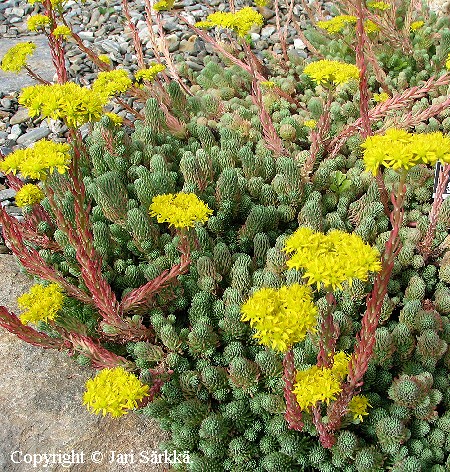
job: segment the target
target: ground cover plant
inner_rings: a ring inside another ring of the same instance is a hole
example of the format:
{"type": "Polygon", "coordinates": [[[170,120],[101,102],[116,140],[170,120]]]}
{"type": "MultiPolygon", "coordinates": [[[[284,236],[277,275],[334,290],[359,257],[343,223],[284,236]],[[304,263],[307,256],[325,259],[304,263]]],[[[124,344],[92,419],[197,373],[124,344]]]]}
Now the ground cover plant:
{"type": "Polygon", "coordinates": [[[29,28],[46,32],[58,74],[58,84],[48,84],[25,64],[34,47],[26,42],[5,55],[0,67],[13,72],[25,67],[41,84],[23,89],[20,100],[32,116],[63,120],[69,129],[67,144],[40,140],[34,147],[3,156],[0,167],[17,193],[16,203],[25,210],[22,223],[0,209],[3,234],[26,271],[36,277],[36,286],[17,300],[24,311],[20,316],[0,307],[0,325],[32,344],[67,351],[80,362],[101,370],[87,385],[83,401],[94,413],[120,416],[134,409],[157,419],[172,438],[160,448],[189,452],[189,463],[173,464],[173,470],[198,471],[446,471],[450,466],[450,352],[450,262],[447,254],[450,200],[442,200],[450,170],[450,96],[450,18],[433,15],[418,1],[379,2],[341,1],[331,18],[302,2],[308,20],[294,17],[294,2],[274,2],[281,54],[254,51],[249,33],[263,24],[262,5],[231,5],[228,12],[215,12],[189,28],[217,51],[198,74],[167,50],[162,23],[170,16],[185,21],[173,1],[147,2],[147,22],[154,33],[155,63],[145,61],[127,1],[122,8],[134,38],[139,70],[132,76],[86,46],[64,18],[64,1],[44,0],[40,14],[29,18],[29,28]],[[66,77],[63,43],[73,40],[99,68],[98,78],[88,87],[66,77]],[[287,24],[294,26],[311,55],[307,60],[299,57],[286,45],[287,24]],[[107,111],[111,100],[122,104],[124,117],[107,111]],[[442,163],[434,189],[434,166],[442,163]],[[283,25],[280,21],[281,9],[288,15],[283,25]]]}

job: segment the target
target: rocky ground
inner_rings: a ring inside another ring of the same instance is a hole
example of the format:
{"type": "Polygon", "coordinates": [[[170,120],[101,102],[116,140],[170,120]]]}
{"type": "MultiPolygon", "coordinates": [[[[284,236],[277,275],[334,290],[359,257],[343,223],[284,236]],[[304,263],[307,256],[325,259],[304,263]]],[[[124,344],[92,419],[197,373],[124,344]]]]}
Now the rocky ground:
{"type": "MultiPolygon", "coordinates": [[[[132,470],[163,471],[163,466],[138,464],[138,456],[141,452],[150,454],[165,436],[152,421],[132,414],[117,420],[90,415],[81,404],[85,380],[94,374],[92,370],[78,366],[63,353],[45,351],[28,345],[0,329],[0,425],[0,470],[7,472],[26,472],[30,470],[93,472],[132,470]],[[66,467],[55,465],[33,467],[24,463],[13,464],[10,454],[15,451],[26,453],[84,453],[84,463],[66,467]],[[112,450],[128,454],[128,463],[108,462],[112,450]],[[93,463],[91,455],[95,450],[104,455],[101,463],[93,463]]],[[[120,64],[132,71],[137,67],[130,37],[120,16],[121,0],[106,0],[79,2],[68,0],[67,5],[67,19],[86,44],[99,53],[108,55],[114,65],[120,64]]],[[[18,106],[17,97],[21,88],[34,83],[26,74],[6,74],[0,70],[0,151],[4,156],[16,149],[29,146],[41,138],[64,140],[67,129],[59,123],[30,119],[25,109],[18,106]]],[[[26,28],[26,17],[39,10],[39,4],[32,5],[23,0],[3,0],[0,4],[0,58],[16,43],[31,40],[37,44],[37,50],[30,62],[31,67],[48,80],[52,80],[55,73],[47,47],[45,35],[29,33],[26,28]]],[[[209,45],[204,45],[187,29],[166,15],[164,27],[171,52],[182,55],[193,70],[201,70],[204,57],[210,52],[209,45]]],[[[15,299],[30,287],[30,280],[20,272],[14,259],[0,238],[0,304],[16,310],[15,299]]],[[[84,54],[69,43],[67,56],[70,75],[74,79],[89,82],[96,76],[96,71],[84,54]]],[[[218,0],[185,0],[176,3],[191,23],[205,18],[209,11],[225,9],[226,5],[218,0]]],[[[266,7],[263,12],[266,21],[264,27],[251,35],[258,51],[269,48],[278,49],[274,13],[266,7]]],[[[130,1],[132,16],[144,45],[145,56],[150,62],[153,55],[149,41],[149,31],[143,19],[143,0],[130,1]]],[[[21,219],[21,210],[14,205],[14,191],[6,188],[0,174],[0,204],[21,219]]],[[[289,46],[299,55],[307,56],[304,47],[292,28],[289,32],[289,46]]],[[[448,13],[450,1],[446,0],[429,0],[433,9],[448,13]]],[[[297,5],[295,13],[301,13],[297,5]]]]}

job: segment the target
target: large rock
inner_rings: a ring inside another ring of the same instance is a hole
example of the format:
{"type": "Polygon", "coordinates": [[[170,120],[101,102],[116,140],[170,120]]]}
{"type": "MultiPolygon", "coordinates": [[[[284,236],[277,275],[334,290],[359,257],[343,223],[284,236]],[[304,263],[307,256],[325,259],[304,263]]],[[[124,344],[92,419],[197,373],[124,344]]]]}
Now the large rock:
{"type": "MultiPolygon", "coordinates": [[[[55,72],[48,45],[47,39],[43,34],[34,36],[11,39],[2,39],[0,42],[0,60],[8,50],[17,43],[31,41],[35,43],[37,47],[34,53],[30,58],[28,62],[31,69],[47,80],[52,81],[55,72]]],[[[17,74],[0,70],[0,83],[2,92],[8,92],[21,90],[24,86],[35,85],[37,82],[28,75],[24,69],[17,74]]]]}
{"type": "MultiPolygon", "coordinates": [[[[71,471],[78,472],[159,471],[167,470],[168,465],[140,464],[139,453],[150,454],[165,437],[154,422],[147,418],[131,413],[118,419],[90,415],[82,404],[82,398],[85,381],[96,373],[92,369],[80,367],[63,352],[48,351],[29,345],[0,328],[0,416],[1,420],[0,437],[0,471],[5,472],[27,472],[33,470],[55,472],[71,471]],[[35,468],[30,464],[24,463],[14,464],[10,455],[16,451],[23,451],[13,454],[13,460],[28,459],[27,454],[59,453],[68,455],[69,460],[64,467],[56,455],[56,462],[45,467],[41,465],[35,468]],[[128,463],[120,463],[116,460],[110,463],[113,452],[117,458],[119,453],[128,454],[128,463]]],[[[32,285],[30,279],[19,271],[14,256],[2,255],[0,259],[0,272],[2,276],[0,291],[0,303],[17,312],[16,298],[32,285]]]]}

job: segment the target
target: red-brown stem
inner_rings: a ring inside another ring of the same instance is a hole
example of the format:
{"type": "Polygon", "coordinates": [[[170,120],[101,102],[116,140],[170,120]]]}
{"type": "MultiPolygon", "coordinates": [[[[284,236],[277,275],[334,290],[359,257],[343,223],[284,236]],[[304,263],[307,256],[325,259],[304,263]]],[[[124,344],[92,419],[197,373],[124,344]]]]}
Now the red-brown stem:
{"type": "Polygon", "coordinates": [[[259,107],[260,113],[260,118],[263,130],[264,139],[266,142],[268,148],[275,153],[276,157],[286,154],[286,150],[284,148],[281,140],[276,131],[271,117],[264,105],[261,90],[257,78],[257,71],[253,63],[252,58],[249,54],[250,49],[247,43],[243,43],[244,50],[247,54],[247,58],[251,69],[251,73],[253,77],[252,86],[252,97],[253,103],[259,107]]]}
{"type": "MultiPolygon", "coordinates": [[[[424,84],[412,87],[398,94],[394,95],[389,99],[384,102],[380,103],[369,111],[369,118],[370,122],[374,122],[386,116],[389,111],[396,110],[402,110],[412,102],[428,95],[429,91],[436,90],[438,87],[450,84],[450,73],[447,73],[438,78],[432,77],[427,80],[424,84]]],[[[329,154],[327,159],[333,158],[338,154],[340,149],[347,139],[357,133],[362,131],[362,119],[358,118],[355,122],[344,128],[327,146],[329,154]]],[[[427,119],[442,111],[442,104],[436,104],[421,113],[420,120],[427,119]]],[[[403,123],[404,126],[409,126],[412,116],[407,123],[403,123]]],[[[415,121],[418,121],[416,116],[415,121]]]]}
{"type": "Polygon", "coordinates": [[[438,180],[438,184],[436,190],[434,199],[429,216],[430,223],[425,236],[418,246],[420,253],[426,262],[432,251],[432,244],[435,236],[439,213],[443,202],[443,197],[450,174],[450,164],[445,165],[441,165],[438,180]]]}
{"type": "Polygon", "coordinates": [[[5,240],[9,241],[12,251],[16,256],[24,268],[31,274],[48,281],[56,283],[63,287],[67,294],[87,304],[93,305],[91,297],[77,287],[67,282],[63,276],[51,267],[47,265],[37,250],[26,244],[22,235],[19,222],[14,218],[7,214],[5,210],[1,207],[0,212],[0,223],[3,229],[3,236],[5,240]]]}
{"type": "Polygon", "coordinates": [[[144,58],[141,41],[139,37],[137,29],[135,25],[132,20],[129,10],[128,0],[122,0],[122,3],[124,14],[128,22],[128,25],[131,31],[133,43],[136,54],[138,66],[142,69],[145,67],[144,58]]]}
{"type": "Polygon", "coordinates": [[[300,431],[303,429],[302,412],[298,403],[295,395],[293,392],[294,382],[295,384],[296,370],[294,364],[294,356],[292,348],[285,354],[283,361],[283,366],[284,394],[286,405],[285,418],[288,424],[289,429],[300,431]]]}
{"type": "MultiPolygon", "coordinates": [[[[181,21],[185,23],[188,28],[192,30],[200,37],[206,42],[210,43],[216,50],[216,51],[224,56],[232,62],[240,67],[248,73],[253,74],[250,66],[239,59],[234,55],[224,49],[217,41],[204,31],[192,25],[182,16],[178,13],[175,12],[175,16],[181,21]]],[[[261,81],[266,81],[268,78],[261,73],[257,71],[256,74],[257,79],[261,81]]]]}
{"type": "Polygon", "coordinates": [[[48,81],[43,78],[38,74],[31,69],[26,65],[25,64],[24,68],[27,72],[29,76],[42,84],[46,85],[50,85],[48,84],[52,83],[48,81]]]}
{"type": "Polygon", "coordinates": [[[70,346],[65,339],[51,337],[44,333],[39,332],[29,326],[22,324],[19,318],[15,314],[11,312],[4,306],[0,306],[0,326],[4,328],[24,341],[30,344],[46,349],[57,349],[59,350],[69,348],[70,346]]]}
{"type": "MultiPolygon", "coordinates": [[[[193,95],[189,88],[184,82],[179,75],[171,56],[165,34],[161,15],[159,12],[155,12],[155,21],[158,28],[159,40],[159,48],[155,41],[151,43],[155,46],[154,55],[159,57],[159,51],[163,54],[168,69],[172,77],[188,95],[193,95]]],[[[147,23],[151,29],[152,23],[152,13],[151,6],[149,0],[145,0],[146,6],[146,15],[149,19],[147,23]]]]}
{"type": "Polygon", "coordinates": [[[332,292],[328,291],[326,295],[326,299],[328,303],[327,312],[325,315],[321,324],[319,343],[319,350],[317,358],[317,367],[331,367],[332,365],[335,349],[336,342],[339,336],[339,327],[334,323],[333,316],[333,312],[336,305],[336,301],[332,292]]]}
{"type": "Polygon", "coordinates": [[[380,170],[379,169],[375,177],[377,184],[378,189],[380,193],[380,200],[383,205],[384,211],[386,216],[390,217],[389,200],[389,194],[386,188],[384,181],[383,176],[380,170]]]}
{"type": "Polygon", "coordinates": [[[327,91],[327,97],[324,106],[323,112],[321,115],[317,124],[317,128],[312,130],[310,136],[311,142],[310,153],[303,166],[302,173],[305,180],[309,180],[313,171],[317,157],[323,143],[324,139],[330,128],[331,122],[331,117],[330,112],[333,96],[334,89],[330,87],[327,91]]]}
{"type": "Polygon", "coordinates": [[[366,311],[363,317],[361,329],[357,337],[356,346],[349,364],[349,374],[338,399],[328,407],[328,419],[327,430],[331,432],[339,429],[342,418],[348,411],[348,403],[363,383],[362,379],[367,370],[369,362],[372,357],[375,340],[375,332],[378,325],[381,310],[394,264],[395,258],[401,248],[399,232],[403,219],[403,207],[406,190],[405,182],[406,178],[406,171],[401,171],[400,179],[396,193],[392,193],[391,197],[394,208],[391,214],[391,221],[392,229],[382,257],[382,269],[376,276],[372,292],[368,295],[366,311]]]}
{"type": "Polygon", "coordinates": [[[364,46],[367,41],[367,37],[364,28],[364,14],[361,0],[357,0],[357,8],[358,16],[356,28],[356,36],[357,40],[355,49],[356,53],[356,65],[359,69],[360,73],[359,87],[360,95],[360,116],[362,123],[362,132],[361,134],[364,139],[372,134],[368,112],[369,112],[369,96],[367,76],[367,67],[364,50],[364,46]]]}
{"type": "Polygon", "coordinates": [[[333,433],[329,432],[327,429],[327,425],[323,423],[321,412],[321,404],[313,406],[311,410],[312,412],[312,420],[314,424],[319,435],[319,440],[323,447],[328,449],[332,447],[336,443],[336,439],[333,433]]]}
{"type": "Polygon", "coordinates": [[[157,277],[146,284],[133,290],[124,297],[121,302],[119,308],[120,312],[123,313],[129,312],[150,302],[153,297],[160,291],[170,285],[178,275],[186,273],[189,267],[190,263],[189,257],[181,256],[181,262],[170,269],[163,272],[157,277]]]}
{"type": "Polygon", "coordinates": [[[55,67],[58,79],[58,83],[62,84],[68,81],[68,75],[65,62],[65,53],[62,39],[57,37],[52,34],[57,25],[55,12],[52,5],[51,0],[44,0],[43,4],[45,9],[45,13],[50,19],[50,34],[46,34],[48,40],[53,63],[55,67]]]}
{"type": "Polygon", "coordinates": [[[279,0],[274,0],[274,8],[276,24],[277,32],[282,52],[284,61],[288,63],[289,59],[287,52],[287,48],[285,31],[282,32],[281,27],[280,15],[279,6],[279,0]]]}
{"type": "Polygon", "coordinates": [[[72,345],[71,350],[90,358],[92,363],[92,367],[97,369],[121,367],[127,370],[134,370],[135,365],[131,362],[122,357],[117,355],[103,347],[97,342],[87,336],[76,333],[71,333],[67,335],[68,342],[69,340],[72,345]]]}

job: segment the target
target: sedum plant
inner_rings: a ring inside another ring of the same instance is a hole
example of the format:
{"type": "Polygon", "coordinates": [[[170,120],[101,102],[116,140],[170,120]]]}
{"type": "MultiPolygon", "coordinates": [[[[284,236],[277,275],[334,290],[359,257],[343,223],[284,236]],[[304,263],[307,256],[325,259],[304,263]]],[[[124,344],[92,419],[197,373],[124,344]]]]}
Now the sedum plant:
{"type": "Polygon", "coordinates": [[[279,1],[273,2],[282,54],[264,55],[253,49],[247,33],[264,21],[257,8],[247,6],[214,13],[200,23],[187,26],[217,50],[198,74],[167,50],[162,26],[168,15],[186,21],[171,2],[146,3],[146,22],[158,28],[161,36],[154,63],[147,63],[125,0],[122,7],[135,43],[138,71],[132,76],[86,46],[65,20],[63,2],[43,0],[41,15],[29,21],[30,28],[46,32],[58,73],[58,84],[48,84],[26,65],[32,46],[7,53],[1,67],[14,72],[23,67],[41,83],[23,90],[20,99],[34,117],[62,119],[69,129],[67,145],[41,140],[32,148],[5,155],[0,163],[25,217],[21,223],[0,209],[4,237],[24,268],[38,283],[18,301],[25,312],[18,316],[1,306],[0,325],[33,345],[66,351],[80,363],[100,370],[96,377],[88,381],[83,401],[92,412],[120,416],[134,409],[157,419],[172,434],[162,449],[189,451],[189,464],[173,464],[174,470],[223,472],[296,470],[343,471],[443,471],[449,468],[449,409],[450,276],[448,254],[449,200],[442,200],[450,169],[448,40],[449,19],[413,9],[415,2],[340,2],[332,20],[303,6],[313,21],[306,27],[289,11],[286,28],[280,26],[279,1]],[[65,42],[71,38],[100,71],[91,87],[69,81],[64,59],[65,42]],[[300,60],[287,49],[287,24],[293,24],[313,57],[300,60]],[[442,163],[433,199],[433,166],[442,163]],[[121,116],[111,113],[111,101],[123,106],[121,116]]]}

